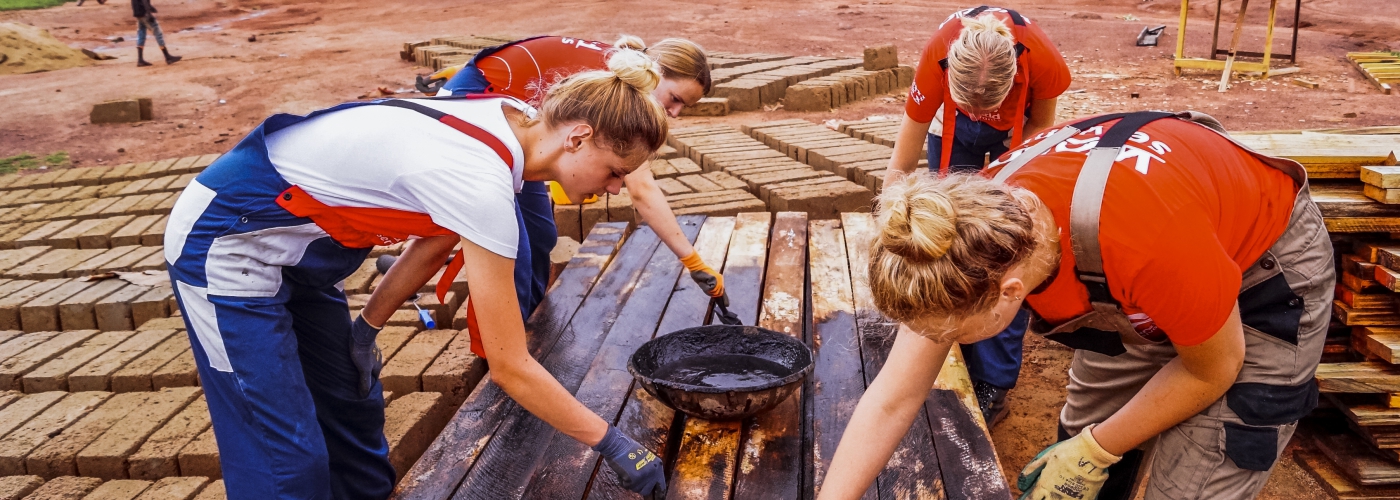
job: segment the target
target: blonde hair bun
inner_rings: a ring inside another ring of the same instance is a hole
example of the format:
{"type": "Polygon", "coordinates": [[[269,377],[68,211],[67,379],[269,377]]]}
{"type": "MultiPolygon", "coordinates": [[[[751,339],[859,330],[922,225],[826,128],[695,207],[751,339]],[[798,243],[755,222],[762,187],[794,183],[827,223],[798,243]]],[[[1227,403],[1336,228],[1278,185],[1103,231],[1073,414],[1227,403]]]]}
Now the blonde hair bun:
{"type": "Polygon", "coordinates": [[[957,236],[957,210],[945,192],[925,189],[919,190],[912,189],[920,173],[908,176],[902,181],[886,188],[880,196],[881,231],[879,242],[886,250],[911,262],[927,262],[943,257],[952,245],[957,236]]]}
{"type": "Polygon", "coordinates": [[[641,51],[628,48],[617,48],[609,57],[607,62],[608,67],[617,78],[640,91],[648,93],[656,88],[662,77],[656,62],[641,51]]]}
{"type": "Polygon", "coordinates": [[[636,36],[623,34],[613,45],[616,49],[628,49],[640,51],[644,51],[648,48],[645,43],[641,38],[636,36]]]}
{"type": "Polygon", "coordinates": [[[964,17],[960,18],[964,33],[975,35],[975,34],[987,32],[1002,36],[1011,39],[1013,35],[1009,26],[991,13],[984,13],[974,18],[964,17]]]}

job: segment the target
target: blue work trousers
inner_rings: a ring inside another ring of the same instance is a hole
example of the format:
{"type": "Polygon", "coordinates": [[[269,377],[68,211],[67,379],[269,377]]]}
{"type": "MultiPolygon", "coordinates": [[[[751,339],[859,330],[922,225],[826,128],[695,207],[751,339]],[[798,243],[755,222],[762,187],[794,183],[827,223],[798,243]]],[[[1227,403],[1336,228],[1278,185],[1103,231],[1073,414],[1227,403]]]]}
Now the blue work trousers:
{"type": "MultiPolygon", "coordinates": [[[[988,153],[993,160],[1009,150],[1006,143],[1011,131],[999,130],[982,122],[972,120],[959,111],[956,115],[953,149],[950,156],[950,172],[975,172],[983,169],[988,153]]],[[[942,136],[929,133],[927,137],[928,165],[931,170],[938,171],[941,164],[942,136]]]]}

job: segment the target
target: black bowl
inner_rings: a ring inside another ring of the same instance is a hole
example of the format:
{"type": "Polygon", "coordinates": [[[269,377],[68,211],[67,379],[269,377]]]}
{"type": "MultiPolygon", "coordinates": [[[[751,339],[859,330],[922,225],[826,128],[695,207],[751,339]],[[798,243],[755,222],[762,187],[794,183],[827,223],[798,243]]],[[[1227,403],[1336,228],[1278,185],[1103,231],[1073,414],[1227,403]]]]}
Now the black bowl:
{"type": "Polygon", "coordinates": [[[772,408],[792,394],[813,367],[813,357],[809,348],[801,341],[788,335],[752,326],[712,325],[685,329],[658,337],[642,345],[629,359],[628,370],[647,392],[665,405],[694,417],[709,420],[737,420],[752,416],[772,408]],[[753,356],[775,363],[783,368],[781,377],[754,384],[731,387],[714,387],[653,378],[657,370],[671,363],[700,356],[735,355],[753,356]]]}

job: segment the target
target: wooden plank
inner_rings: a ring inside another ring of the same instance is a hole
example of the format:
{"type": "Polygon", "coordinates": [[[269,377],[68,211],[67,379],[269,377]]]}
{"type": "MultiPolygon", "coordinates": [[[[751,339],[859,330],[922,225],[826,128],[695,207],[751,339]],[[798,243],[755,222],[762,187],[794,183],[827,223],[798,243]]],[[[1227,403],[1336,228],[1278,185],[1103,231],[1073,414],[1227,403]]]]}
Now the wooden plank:
{"type": "MultiPolygon", "coordinates": [[[[486,443],[486,439],[503,417],[502,408],[515,405],[497,385],[488,381],[480,384],[459,408],[443,431],[397,485],[392,497],[400,499],[438,499],[448,497],[466,475],[475,459],[486,443]]],[[[543,301],[526,323],[531,354],[538,359],[544,356],[564,331],[617,251],[626,227],[626,223],[605,223],[597,225],[551,288],[543,301]]]]}
{"type": "MultiPolygon", "coordinates": [[[[870,244],[877,232],[873,215],[868,213],[842,213],[842,219],[851,271],[852,294],[859,337],[866,385],[873,383],[888,356],[893,344],[898,325],[878,311],[870,289],[867,272],[870,244]]],[[[876,482],[880,498],[944,498],[943,481],[937,453],[933,446],[926,408],[921,407],[918,414],[876,482]]]]}
{"type": "MultiPolygon", "coordinates": [[[[583,360],[575,371],[588,370],[579,377],[575,398],[608,422],[615,420],[631,387],[633,378],[626,368],[629,356],[653,336],[673,288],[684,269],[668,248],[658,245],[622,305],[615,322],[598,335],[601,343],[590,363],[583,360]]],[[[456,498],[495,498],[503,491],[521,491],[528,486],[556,491],[561,494],[527,493],[528,498],[560,498],[587,489],[587,475],[582,484],[552,486],[531,481],[531,477],[557,479],[550,474],[536,475],[556,464],[568,469],[592,471],[598,456],[586,445],[559,433],[541,420],[520,410],[514,418],[503,423],[492,439],[497,446],[489,446],[460,487],[456,498]]],[[[693,241],[704,218],[689,216],[678,219],[688,241],[693,241]]],[[[634,238],[652,231],[649,226],[641,226],[634,234],[634,238]]]]}
{"type": "MultiPolygon", "coordinates": [[[[802,465],[805,461],[803,455],[804,399],[808,397],[807,391],[800,388],[771,410],[746,420],[738,472],[734,487],[734,498],[795,498],[801,496],[804,484],[808,484],[802,465]]],[[[807,279],[808,224],[806,212],[780,212],[775,218],[770,245],[761,316],[758,325],[806,341],[804,329],[804,289],[807,279]]]]}
{"type": "Polygon", "coordinates": [[[1394,487],[1369,487],[1358,484],[1351,480],[1324,456],[1318,453],[1299,449],[1295,452],[1294,456],[1300,467],[1306,471],[1332,496],[1340,500],[1365,499],[1382,499],[1391,500],[1400,499],[1400,488],[1394,487]]]}
{"type": "Polygon", "coordinates": [[[1387,205],[1376,201],[1366,196],[1362,185],[1354,184],[1328,184],[1311,186],[1311,195],[1325,218],[1332,219],[1337,218],[1400,217],[1400,206],[1387,205]]]}
{"type": "MultiPolygon", "coordinates": [[[[684,423],[684,417],[678,418],[677,412],[657,401],[642,388],[636,387],[629,398],[615,424],[622,431],[650,449],[655,450],[668,462],[668,472],[676,457],[665,455],[671,451],[666,449],[673,426],[684,423]]],[[[705,323],[711,301],[693,280],[680,279],[657,329],[662,334],[705,323]]],[[[735,217],[707,217],[694,246],[705,262],[717,269],[723,269],[736,222],[735,217]]],[[[586,482],[590,475],[594,479],[587,498],[600,499],[624,498],[628,493],[618,482],[616,475],[605,467],[599,467],[600,473],[593,477],[593,468],[582,471],[586,482]]],[[[577,479],[563,479],[563,483],[577,482],[577,479]]],[[[536,474],[542,478],[546,470],[536,474]]]]}
{"type": "Polygon", "coordinates": [[[1311,433],[1317,447],[1328,458],[1352,481],[1365,486],[1392,485],[1400,485],[1400,465],[1391,460],[1384,459],[1371,450],[1368,444],[1355,434],[1347,431],[1337,432],[1318,428],[1311,433]]]}
{"type": "MultiPolygon", "coordinates": [[[[815,368],[811,376],[813,382],[811,395],[812,405],[811,431],[813,474],[813,496],[820,489],[842,435],[866,386],[863,371],[860,340],[858,334],[845,239],[840,220],[811,221],[809,242],[812,319],[810,344],[814,353],[815,368]]],[[[878,499],[877,487],[873,483],[861,498],[878,499]]]]}
{"type": "Polygon", "coordinates": [[[1379,362],[1355,362],[1351,363],[1325,363],[1318,366],[1315,377],[1322,392],[1327,393],[1387,393],[1400,392],[1400,368],[1379,362]]]}
{"type": "MultiPolygon", "coordinates": [[[[742,427],[739,422],[714,422],[697,419],[687,419],[681,439],[676,462],[668,482],[668,497],[719,499],[729,498],[738,458],[742,427]]],[[[730,310],[745,324],[755,324],[758,317],[772,215],[765,213],[744,213],[736,216],[736,223],[724,269],[727,293],[731,300],[730,310]]]]}

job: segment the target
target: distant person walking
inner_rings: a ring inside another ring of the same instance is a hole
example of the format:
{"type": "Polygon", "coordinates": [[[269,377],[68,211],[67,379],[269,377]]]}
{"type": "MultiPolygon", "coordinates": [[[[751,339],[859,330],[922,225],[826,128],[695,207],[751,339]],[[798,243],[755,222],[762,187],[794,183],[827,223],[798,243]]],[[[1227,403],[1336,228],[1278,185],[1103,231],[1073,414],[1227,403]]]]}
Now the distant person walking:
{"type": "MultiPolygon", "coordinates": [[[[78,6],[82,6],[86,0],[78,0],[76,5],[78,6]]],[[[106,0],[98,0],[96,1],[100,4],[105,5],[106,0]]]]}
{"type": "Polygon", "coordinates": [[[164,55],[166,65],[173,64],[181,60],[182,56],[172,56],[168,51],[163,37],[163,33],[154,15],[158,11],[150,4],[150,0],[132,0],[133,15],[138,21],[137,39],[138,67],[151,66],[151,63],[144,60],[143,51],[145,44],[147,29],[151,30],[154,34],[156,41],[164,55]]]}

